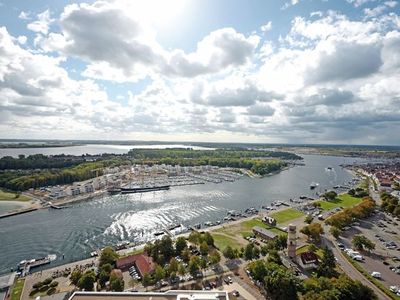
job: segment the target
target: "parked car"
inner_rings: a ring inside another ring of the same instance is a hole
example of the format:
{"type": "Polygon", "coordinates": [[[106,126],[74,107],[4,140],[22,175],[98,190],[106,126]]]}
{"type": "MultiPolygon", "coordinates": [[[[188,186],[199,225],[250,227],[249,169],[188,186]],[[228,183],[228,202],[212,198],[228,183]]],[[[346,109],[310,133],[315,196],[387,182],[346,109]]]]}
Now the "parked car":
{"type": "Polygon", "coordinates": [[[379,279],[383,278],[382,277],[380,272],[377,272],[375,271],[371,273],[371,276],[375,278],[379,279]]]}
{"type": "Polygon", "coordinates": [[[232,295],[236,297],[240,296],[240,293],[236,290],[235,289],[232,293],[232,295]]]}

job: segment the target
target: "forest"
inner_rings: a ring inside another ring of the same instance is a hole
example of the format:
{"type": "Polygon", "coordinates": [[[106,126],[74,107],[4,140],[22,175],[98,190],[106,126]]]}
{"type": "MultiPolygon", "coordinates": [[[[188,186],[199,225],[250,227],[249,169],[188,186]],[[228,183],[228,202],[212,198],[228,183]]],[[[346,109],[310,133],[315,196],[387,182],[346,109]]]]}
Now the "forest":
{"type": "Polygon", "coordinates": [[[295,154],[284,152],[245,150],[220,150],[164,149],[132,149],[127,155],[123,155],[81,156],[68,156],[64,155],[50,156],[39,154],[26,157],[22,155],[17,158],[9,157],[0,158],[0,187],[15,191],[23,191],[32,188],[37,188],[86,180],[102,174],[104,167],[128,164],[143,164],[148,165],[161,164],[186,166],[207,165],[222,167],[244,168],[258,174],[263,175],[278,171],[287,166],[287,160],[296,160],[302,158],[295,154]]]}

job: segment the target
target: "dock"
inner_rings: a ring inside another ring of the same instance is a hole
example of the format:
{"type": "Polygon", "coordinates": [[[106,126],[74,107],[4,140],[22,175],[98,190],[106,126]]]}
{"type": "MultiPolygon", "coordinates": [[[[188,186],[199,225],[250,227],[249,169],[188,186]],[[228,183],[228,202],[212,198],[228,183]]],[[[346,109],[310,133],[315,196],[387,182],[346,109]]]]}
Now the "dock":
{"type": "Polygon", "coordinates": [[[0,219],[13,216],[27,213],[38,210],[38,208],[29,208],[27,209],[26,209],[10,212],[0,215],[0,219]]]}

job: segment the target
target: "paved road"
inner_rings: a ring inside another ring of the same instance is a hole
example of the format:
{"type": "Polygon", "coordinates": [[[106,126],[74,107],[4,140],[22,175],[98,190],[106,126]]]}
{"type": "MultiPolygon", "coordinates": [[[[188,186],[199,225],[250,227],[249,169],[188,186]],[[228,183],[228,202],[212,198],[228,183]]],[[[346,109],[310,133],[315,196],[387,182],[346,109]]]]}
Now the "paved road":
{"type": "MultiPolygon", "coordinates": [[[[333,252],[338,261],[337,262],[345,273],[351,278],[355,280],[359,280],[361,282],[365,285],[369,287],[375,292],[379,299],[386,300],[392,299],[385,294],[354,267],[347,259],[333,241],[323,236],[323,243],[329,247],[333,252]]],[[[327,232],[329,230],[326,228],[323,229],[327,232]]],[[[333,239],[333,236],[329,237],[333,239]]]]}

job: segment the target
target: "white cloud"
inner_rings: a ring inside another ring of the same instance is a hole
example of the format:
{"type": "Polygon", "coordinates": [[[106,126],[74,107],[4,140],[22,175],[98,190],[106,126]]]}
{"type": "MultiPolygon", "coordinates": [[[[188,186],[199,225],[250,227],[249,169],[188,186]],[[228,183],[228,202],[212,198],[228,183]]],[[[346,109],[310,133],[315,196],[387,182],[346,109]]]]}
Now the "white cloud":
{"type": "Polygon", "coordinates": [[[271,30],[272,28],[272,23],[273,22],[269,21],[268,22],[260,27],[261,31],[263,32],[267,32],[271,30]]]}
{"type": "Polygon", "coordinates": [[[40,42],[42,49],[46,51],[54,50],[66,55],[78,57],[83,59],[91,64],[83,75],[95,78],[103,77],[108,73],[113,73],[112,77],[117,77],[120,82],[124,76],[126,81],[136,81],[139,73],[144,77],[155,72],[166,76],[189,77],[217,73],[231,67],[245,65],[251,58],[260,38],[254,34],[247,37],[231,28],[220,29],[212,32],[198,43],[196,51],[188,54],[179,49],[166,51],[157,43],[151,30],[142,24],[139,19],[125,11],[123,6],[118,6],[118,3],[98,2],[91,4],[73,4],[66,7],[60,18],[61,33],[52,33],[45,39],[40,42]],[[105,70],[98,70],[102,66],[106,66],[105,70]],[[112,71],[111,67],[117,69],[112,71]]]}
{"type": "MultiPolygon", "coordinates": [[[[294,17],[288,33],[277,40],[271,40],[264,34],[262,39],[256,33],[244,34],[233,28],[221,28],[208,33],[187,51],[180,49],[166,49],[160,44],[151,26],[125,8],[123,1],[109,3],[98,1],[91,4],[75,4],[66,6],[60,17],[50,18],[50,12],[43,14],[33,23],[44,20],[43,24],[36,23],[33,49],[26,48],[26,36],[12,37],[3,26],[0,31],[0,132],[32,137],[42,134],[76,138],[168,138],[172,139],[235,140],[310,142],[383,142],[387,130],[400,130],[400,91],[398,86],[400,65],[400,19],[396,13],[388,11],[396,4],[379,2],[387,8],[377,15],[355,20],[335,11],[311,13],[310,17],[294,17]],[[80,75],[66,70],[71,58],[77,59],[80,75]],[[118,85],[127,82],[133,83],[145,79],[138,93],[136,85],[118,85]],[[48,26],[55,21],[60,27],[48,26]]],[[[275,30],[269,21],[260,31],[275,30]]],[[[351,1],[355,5],[362,6],[364,1],[351,1]]]]}
{"type": "Polygon", "coordinates": [[[359,7],[367,3],[371,2],[375,2],[377,0],[345,0],[349,3],[352,4],[356,7],[359,7]]]}
{"type": "Polygon", "coordinates": [[[37,20],[28,24],[27,27],[30,30],[38,33],[47,34],[49,29],[50,24],[55,20],[50,17],[50,12],[48,9],[37,15],[37,20]]]}
{"type": "Polygon", "coordinates": [[[24,45],[27,41],[27,37],[23,35],[17,37],[18,43],[21,43],[19,44],[24,45]]]}
{"type": "Polygon", "coordinates": [[[30,14],[30,12],[21,11],[18,17],[20,19],[25,20],[29,20],[31,19],[30,14]]]}

